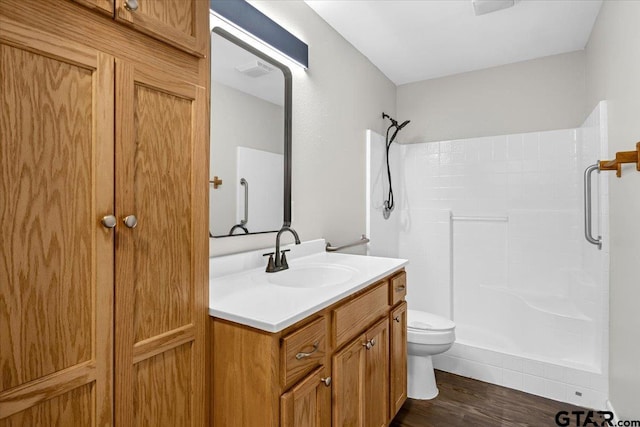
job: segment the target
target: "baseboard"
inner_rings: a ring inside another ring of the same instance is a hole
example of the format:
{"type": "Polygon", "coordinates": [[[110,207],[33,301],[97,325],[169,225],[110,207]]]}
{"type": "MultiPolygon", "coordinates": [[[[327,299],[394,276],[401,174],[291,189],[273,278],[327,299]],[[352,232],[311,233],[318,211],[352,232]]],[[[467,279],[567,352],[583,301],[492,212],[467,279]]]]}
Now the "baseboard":
{"type": "Polygon", "coordinates": [[[619,419],[619,418],[610,400],[607,400],[606,402],[607,410],[613,413],[614,419],[614,420],[618,421],[619,419]]]}

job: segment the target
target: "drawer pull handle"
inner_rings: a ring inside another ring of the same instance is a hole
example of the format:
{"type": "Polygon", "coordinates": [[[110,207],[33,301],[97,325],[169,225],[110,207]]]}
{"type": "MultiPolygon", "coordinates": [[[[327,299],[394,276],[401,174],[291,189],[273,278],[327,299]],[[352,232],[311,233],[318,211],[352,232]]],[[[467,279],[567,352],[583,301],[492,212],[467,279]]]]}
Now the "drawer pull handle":
{"type": "Polygon", "coordinates": [[[319,347],[319,341],[318,341],[313,344],[313,350],[307,353],[305,352],[300,352],[296,354],[296,359],[299,360],[310,356],[314,353],[318,351],[319,347]]]}
{"type": "Polygon", "coordinates": [[[405,290],[406,288],[406,286],[405,285],[401,285],[397,287],[396,288],[396,292],[400,292],[405,290]]]}
{"type": "Polygon", "coordinates": [[[399,323],[400,323],[401,319],[400,321],[400,316],[397,316],[393,318],[394,320],[395,321],[399,323]]]}
{"type": "Polygon", "coordinates": [[[325,384],[325,386],[329,387],[331,385],[332,379],[331,377],[327,377],[325,378],[321,378],[321,380],[320,381],[325,384]]]}

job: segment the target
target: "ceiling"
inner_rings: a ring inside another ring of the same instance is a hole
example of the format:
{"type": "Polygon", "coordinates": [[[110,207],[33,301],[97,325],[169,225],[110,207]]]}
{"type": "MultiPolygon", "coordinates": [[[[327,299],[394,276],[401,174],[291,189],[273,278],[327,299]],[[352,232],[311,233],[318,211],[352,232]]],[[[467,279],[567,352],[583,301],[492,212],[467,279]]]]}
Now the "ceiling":
{"type": "Polygon", "coordinates": [[[284,76],[281,70],[273,66],[271,72],[257,77],[248,76],[240,72],[238,68],[251,65],[257,62],[265,62],[253,54],[216,33],[212,31],[211,40],[212,59],[211,64],[211,80],[280,106],[284,106],[284,76]]]}
{"type": "Polygon", "coordinates": [[[397,85],[471,71],[584,49],[603,0],[516,0],[514,7],[475,17],[471,0],[305,0],[308,5],[397,85]]]}

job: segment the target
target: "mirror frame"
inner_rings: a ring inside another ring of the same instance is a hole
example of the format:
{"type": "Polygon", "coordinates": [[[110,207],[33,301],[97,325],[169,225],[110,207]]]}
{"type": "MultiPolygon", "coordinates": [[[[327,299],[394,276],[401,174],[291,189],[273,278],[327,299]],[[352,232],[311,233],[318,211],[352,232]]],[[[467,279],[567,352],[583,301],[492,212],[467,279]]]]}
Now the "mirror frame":
{"type": "MultiPolygon", "coordinates": [[[[247,43],[220,27],[215,27],[210,31],[219,35],[238,46],[281,70],[284,76],[284,148],[283,152],[284,158],[284,167],[283,176],[284,180],[283,203],[283,227],[287,227],[291,225],[291,199],[292,163],[291,159],[292,143],[292,74],[289,68],[285,65],[277,61],[257,48],[247,43]]],[[[277,232],[280,230],[271,230],[245,234],[241,234],[226,236],[211,236],[217,238],[244,236],[255,234],[260,234],[277,232]]],[[[215,60],[213,52],[211,52],[211,61],[215,60]]]]}

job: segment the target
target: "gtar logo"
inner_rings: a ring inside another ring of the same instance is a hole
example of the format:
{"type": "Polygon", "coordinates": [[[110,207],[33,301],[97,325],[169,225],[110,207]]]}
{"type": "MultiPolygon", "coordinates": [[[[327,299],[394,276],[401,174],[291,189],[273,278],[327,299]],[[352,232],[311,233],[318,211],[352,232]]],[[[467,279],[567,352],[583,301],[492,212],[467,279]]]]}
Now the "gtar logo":
{"type": "Polygon", "coordinates": [[[555,419],[557,426],[565,427],[570,426],[586,427],[589,426],[599,427],[604,426],[614,426],[613,419],[614,421],[614,416],[612,412],[608,411],[590,411],[581,410],[579,411],[561,411],[556,414],[555,419]],[[598,422],[602,417],[602,422],[598,422]]]}

